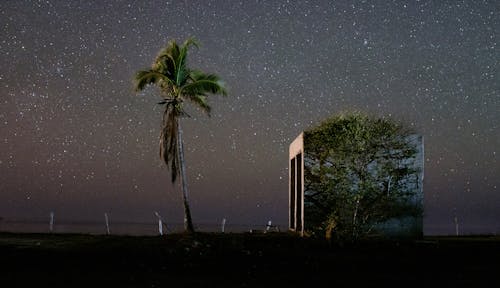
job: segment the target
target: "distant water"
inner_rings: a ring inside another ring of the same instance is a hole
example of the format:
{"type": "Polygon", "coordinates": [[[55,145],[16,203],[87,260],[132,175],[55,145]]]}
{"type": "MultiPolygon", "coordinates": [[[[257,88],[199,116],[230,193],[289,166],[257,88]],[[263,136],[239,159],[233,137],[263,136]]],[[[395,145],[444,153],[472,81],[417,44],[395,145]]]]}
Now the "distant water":
{"type": "MultiPolygon", "coordinates": [[[[110,222],[109,226],[110,234],[115,235],[149,236],[159,235],[159,228],[157,222],[145,223],[136,223],[110,222]]],[[[102,223],[96,222],[54,222],[52,233],[77,233],[99,235],[108,234],[104,220],[102,223]]],[[[0,222],[0,232],[33,233],[50,233],[50,226],[48,221],[44,222],[38,221],[8,221],[4,220],[0,222]]],[[[251,230],[266,230],[265,225],[230,224],[226,224],[224,228],[224,232],[247,232],[251,230]]],[[[203,223],[199,224],[195,224],[195,230],[202,232],[220,232],[222,228],[220,224],[203,223]]],[[[163,234],[179,232],[183,231],[183,223],[167,223],[167,228],[163,227],[163,234]]],[[[278,225],[282,229],[287,227],[283,225],[278,225]]],[[[272,231],[276,231],[276,228],[271,228],[272,231]]]]}

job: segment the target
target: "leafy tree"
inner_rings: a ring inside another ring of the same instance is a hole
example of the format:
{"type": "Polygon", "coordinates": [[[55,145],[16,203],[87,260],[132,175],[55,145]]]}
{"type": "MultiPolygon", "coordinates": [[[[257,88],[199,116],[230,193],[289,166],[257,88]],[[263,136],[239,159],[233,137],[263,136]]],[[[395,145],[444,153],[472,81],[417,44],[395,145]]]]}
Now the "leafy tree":
{"type": "Polygon", "coordinates": [[[207,101],[207,94],[216,94],[227,95],[226,89],[217,75],[213,74],[208,74],[198,70],[190,69],[186,66],[188,49],[192,46],[198,47],[197,43],[193,38],[189,38],[180,46],[174,41],[170,41],[165,48],[160,51],[150,69],[138,71],[135,76],[135,91],[140,91],[150,84],[158,86],[163,100],[157,104],[165,106],[160,137],[160,156],[171,171],[171,180],[174,184],[179,174],[181,179],[184,210],[184,224],[186,232],[194,232],[188,199],[188,194],[185,167],[182,133],[180,118],[188,116],[184,109],[185,100],[200,108],[210,116],[211,108],[207,101]]]}
{"type": "Polygon", "coordinates": [[[418,182],[418,170],[415,165],[417,151],[412,134],[400,124],[388,119],[379,119],[360,114],[347,114],[332,117],[316,127],[304,132],[304,145],[305,155],[304,176],[306,227],[313,227],[313,230],[322,231],[329,237],[333,236],[344,239],[357,239],[370,233],[390,219],[406,217],[418,217],[421,213],[416,186],[418,182]]]}

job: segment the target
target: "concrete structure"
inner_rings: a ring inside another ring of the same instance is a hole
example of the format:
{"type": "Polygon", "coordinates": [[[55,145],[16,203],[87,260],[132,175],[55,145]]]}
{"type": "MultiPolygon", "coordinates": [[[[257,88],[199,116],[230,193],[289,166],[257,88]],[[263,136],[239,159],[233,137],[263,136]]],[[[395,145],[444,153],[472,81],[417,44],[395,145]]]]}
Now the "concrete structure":
{"type": "MultiPolygon", "coordinates": [[[[306,197],[308,192],[304,188],[310,179],[306,179],[304,171],[315,163],[304,149],[305,136],[303,132],[289,145],[289,229],[298,232],[302,234],[312,227],[307,227],[307,209],[303,209],[308,205],[306,197]]],[[[405,179],[405,185],[410,189],[414,190],[416,196],[414,197],[413,202],[423,208],[423,189],[424,167],[424,150],[423,137],[419,135],[412,135],[407,138],[409,143],[414,144],[417,151],[415,158],[409,159],[407,164],[411,165],[418,171],[405,179]]],[[[393,219],[379,225],[379,228],[389,234],[396,234],[400,235],[412,233],[422,233],[422,218],[407,218],[401,219],[393,219]]]]}
{"type": "Polygon", "coordinates": [[[304,175],[303,171],[304,165],[303,157],[304,153],[304,133],[302,133],[290,144],[289,153],[289,226],[290,230],[297,231],[303,233],[304,229],[304,175]]]}

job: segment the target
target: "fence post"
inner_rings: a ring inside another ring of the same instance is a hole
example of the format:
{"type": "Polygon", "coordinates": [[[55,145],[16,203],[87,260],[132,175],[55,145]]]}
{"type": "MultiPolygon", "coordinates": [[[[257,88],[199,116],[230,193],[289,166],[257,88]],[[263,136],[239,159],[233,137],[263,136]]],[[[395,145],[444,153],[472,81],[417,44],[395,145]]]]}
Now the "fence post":
{"type": "Polygon", "coordinates": [[[54,232],[53,231],[54,219],[54,213],[52,210],[50,213],[49,229],[50,233],[54,232]]]}
{"type": "Polygon", "coordinates": [[[105,221],[107,235],[110,235],[109,221],[108,214],[106,213],[104,213],[105,221]]]}
{"type": "Polygon", "coordinates": [[[225,229],[226,219],[224,218],[222,219],[221,228],[221,232],[224,233],[225,233],[225,229]]]}
{"type": "Polygon", "coordinates": [[[267,233],[272,226],[272,222],[273,221],[269,220],[266,226],[266,230],[265,230],[267,233]]]}
{"type": "Polygon", "coordinates": [[[165,226],[165,231],[167,230],[167,226],[163,220],[160,214],[156,211],[154,211],[155,216],[158,218],[158,226],[159,234],[162,235],[163,235],[163,226],[165,226]]]}

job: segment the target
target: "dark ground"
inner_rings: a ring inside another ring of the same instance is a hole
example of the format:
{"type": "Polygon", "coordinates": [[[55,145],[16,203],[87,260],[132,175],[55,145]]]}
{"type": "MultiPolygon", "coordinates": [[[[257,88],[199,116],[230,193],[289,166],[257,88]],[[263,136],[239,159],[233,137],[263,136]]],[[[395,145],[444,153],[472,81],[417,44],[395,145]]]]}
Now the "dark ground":
{"type": "Polygon", "coordinates": [[[354,244],[339,245],[283,233],[253,234],[198,234],[194,237],[180,234],[158,237],[98,236],[70,234],[20,234],[0,233],[0,287],[283,287],[429,287],[499,287],[500,280],[500,237],[427,237],[421,240],[375,240],[354,244]]]}

